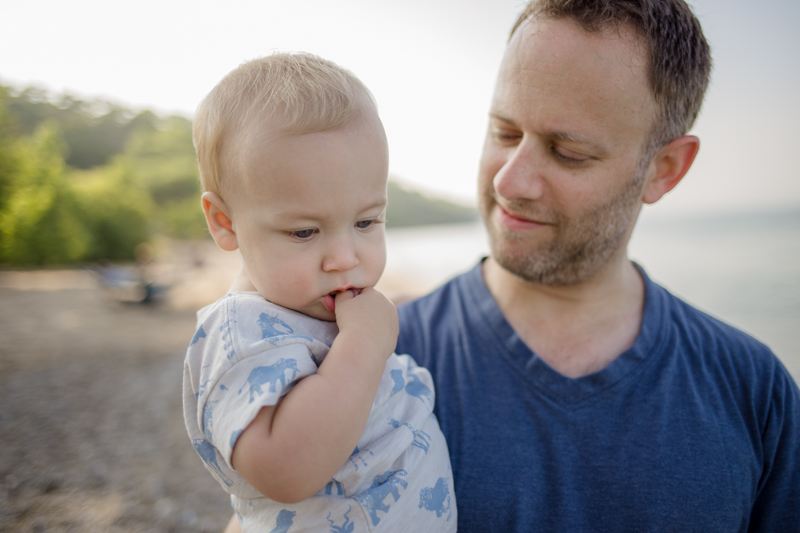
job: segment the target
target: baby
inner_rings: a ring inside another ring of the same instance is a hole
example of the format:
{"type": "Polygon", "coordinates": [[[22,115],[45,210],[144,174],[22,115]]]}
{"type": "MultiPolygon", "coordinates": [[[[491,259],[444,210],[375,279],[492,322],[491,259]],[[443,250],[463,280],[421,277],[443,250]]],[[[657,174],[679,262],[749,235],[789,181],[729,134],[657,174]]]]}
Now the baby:
{"type": "Polygon", "coordinates": [[[244,532],[282,532],[455,531],[457,521],[449,456],[444,438],[432,410],[434,399],[430,374],[407,356],[393,354],[398,332],[397,312],[392,303],[374,288],[385,266],[385,213],[387,202],[388,150],[385,134],[369,90],[351,73],[326,60],[307,54],[276,54],[246,63],[228,74],[200,104],[194,124],[194,138],[203,189],[202,205],[211,235],[222,250],[240,250],[243,265],[227,296],[198,312],[198,326],[186,355],[184,378],[184,416],[190,438],[209,471],[229,494],[244,532]]]}

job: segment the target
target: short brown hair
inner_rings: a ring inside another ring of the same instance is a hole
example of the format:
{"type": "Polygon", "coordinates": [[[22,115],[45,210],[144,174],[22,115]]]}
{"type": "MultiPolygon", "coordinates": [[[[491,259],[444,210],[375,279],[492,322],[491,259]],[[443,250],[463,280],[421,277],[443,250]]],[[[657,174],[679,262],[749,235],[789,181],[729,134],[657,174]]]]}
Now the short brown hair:
{"type": "Polygon", "coordinates": [[[624,26],[634,29],[641,40],[648,47],[649,59],[648,72],[649,82],[659,111],[644,149],[647,162],[664,145],[688,132],[698,115],[709,80],[712,62],[709,46],[703,34],[701,26],[691,9],[683,0],[532,0],[518,19],[511,31],[511,36],[526,19],[571,19],[586,31],[594,33],[624,26]]]}
{"type": "Polygon", "coordinates": [[[309,53],[276,53],[244,63],[225,76],[199,104],[193,124],[193,139],[197,156],[201,183],[204,190],[220,193],[223,171],[232,168],[225,160],[231,158],[233,147],[239,144],[237,136],[258,121],[268,121],[283,132],[292,134],[318,132],[343,126],[365,109],[375,109],[375,103],[369,90],[352,73],[330,61],[309,53]]]}

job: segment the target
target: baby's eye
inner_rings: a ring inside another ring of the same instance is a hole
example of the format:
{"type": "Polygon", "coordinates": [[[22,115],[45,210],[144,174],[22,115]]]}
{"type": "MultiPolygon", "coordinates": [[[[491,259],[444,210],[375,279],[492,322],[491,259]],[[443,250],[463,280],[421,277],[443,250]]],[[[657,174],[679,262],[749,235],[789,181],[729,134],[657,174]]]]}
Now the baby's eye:
{"type": "Polygon", "coordinates": [[[293,231],[291,232],[292,236],[293,236],[299,239],[307,239],[314,235],[315,231],[314,229],[304,229],[306,230],[293,231]]]}
{"type": "Polygon", "coordinates": [[[368,220],[359,221],[356,223],[356,227],[360,229],[366,229],[368,228],[375,223],[375,219],[370,219],[368,220]]]}

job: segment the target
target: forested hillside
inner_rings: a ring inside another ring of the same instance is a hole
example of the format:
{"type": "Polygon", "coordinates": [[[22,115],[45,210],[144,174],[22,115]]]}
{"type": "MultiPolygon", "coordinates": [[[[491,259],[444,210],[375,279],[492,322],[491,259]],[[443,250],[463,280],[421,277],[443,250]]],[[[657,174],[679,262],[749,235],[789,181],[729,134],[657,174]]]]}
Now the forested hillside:
{"type": "MultiPolygon", "coordinates": [[[[199,204],[200,191],[189,118],[179,116],[161,117],[149,110],[135,111],[104,100],[82,100],[69,95],[53,95],[34,87],[19,90],[0,85],[0,263],[18,265],[66,264],[91,261],[132,259],[135,246],[159,235],[174,238],[204,238],[207,234],[199,204]]],[[[478,218],[474,209],[427,197],[390,181],[388,227],[469,221],[478,218]]]]}

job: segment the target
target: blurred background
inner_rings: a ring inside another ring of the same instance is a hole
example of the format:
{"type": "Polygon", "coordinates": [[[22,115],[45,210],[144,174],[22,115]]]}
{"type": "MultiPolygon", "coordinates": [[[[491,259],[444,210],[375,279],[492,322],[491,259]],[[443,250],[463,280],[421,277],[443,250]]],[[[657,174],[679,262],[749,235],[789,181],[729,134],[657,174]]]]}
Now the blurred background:
{"type": "MultiPolygon", "coordinates": [[[[489,250],[475,210],[475,179],[495,77],[509,30],[524,4],[517,0],[339,0],[192,2],[11,1],[0,7],[0,253],[0,531],[219,531],[230,513],[224,494],[203,469],[185,435],[180,408],[181,358],[194,327],[193,311],[223,295],[238,267],[238,257],[218,251],[207,236],[200,210],[198,181],[191,138],[191,118],[196,105],[221,77],[244,61],[276,51],[311,51],[351,69],[374,92],[389,139],[391,175],[387,270],[380,288],[396,297],[420,295],[472,265],[489,250]]],[[[800,4],[792,0],[696,0],[691,3],[713,48],[714,70],[702,113],[692,132],[701,138],[701,153],[682,184],[656,205],[645,208],[630,245],[630,254],[658,282],[696,306],[747,331],[772,347],[796,379],[800,379],[800,173],[795,158],[800,140],[800,34],[794,31],[800,4]]]]}

